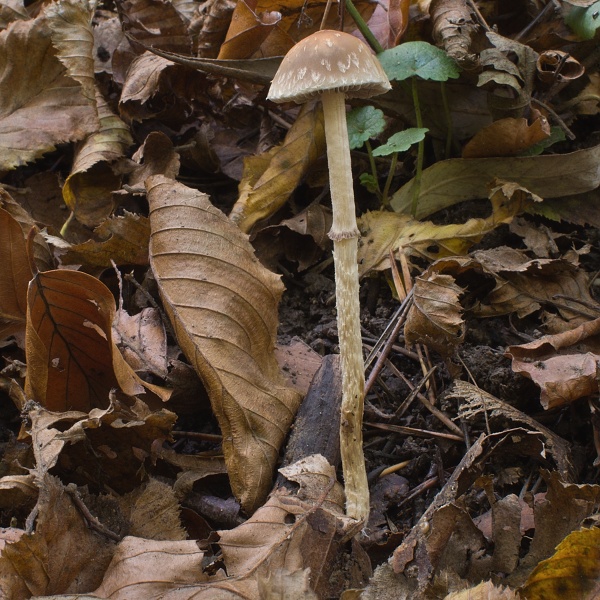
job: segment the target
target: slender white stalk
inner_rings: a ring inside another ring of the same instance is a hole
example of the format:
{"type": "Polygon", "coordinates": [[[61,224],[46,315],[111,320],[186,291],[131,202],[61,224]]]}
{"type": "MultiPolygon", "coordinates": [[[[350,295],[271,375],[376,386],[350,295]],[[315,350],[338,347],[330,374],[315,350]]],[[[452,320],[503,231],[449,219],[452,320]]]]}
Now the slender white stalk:
{"type": "Polygon", "coordinates": [[[356,220],[344,96],[343,92],[324,92],[322,96],[333,214],[333,223],[329,235],[334,243],[334,258],[338,331],[340,348],[342,377],[342,397],[340,435],[340,447],[345,486],[347,515],[358,520],[367,520],[369,512],[369,494],[363,450],[362,426],[365,382],[360,323],[359,284],[357,253],[359,233],[356,220]]]}

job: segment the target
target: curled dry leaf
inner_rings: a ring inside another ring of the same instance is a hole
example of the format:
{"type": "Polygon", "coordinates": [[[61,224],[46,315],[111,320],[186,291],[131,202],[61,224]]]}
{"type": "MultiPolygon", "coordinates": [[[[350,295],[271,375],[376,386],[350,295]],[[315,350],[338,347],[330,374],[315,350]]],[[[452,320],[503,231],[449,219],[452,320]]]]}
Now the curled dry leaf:
{"type": "Polygon", "coordinates": [[[280,278],[260,265],[248,240],[231,221],[210,203],[207,196],[163,176],[154,176],[147,180],[151,227],[150,260],[166,310],[174,327],[180,346],[203,380],[223,434],[223,448],[233,491],[248,512],[253,512],[264,499],[270,487],[272,475],[279,452],[300,401],[300,395],[286,386],[274,356],[278,303],[283,290],[280,278]]]}
{"type": "Polygon", "coordinates": [[[51,27],[43,15],[36,19],[27,21],[14,21],[0,36],[0,89],[11,91],[0,95],[0,169],[7,170],[33,161],[56,148],[57,144],[79,140],[96,130],[98,122],[96,108],[92,100],[84,95],[80,83],[68,76],[65,68],[58,59],[52,44],[51,27]]]}
{"type": "Polygon", "coordinates": [[[117,388],[132,396],[150,391],[167,400],[171,392],[142,381],[127,364],[112,340],[111,328],[116,310],[114,299],[108,288],[97,279],[82,272],[66,270],[55,270],[36,274],[29,285],[27,304],[26,348],[28,368],[25,389],[29,396],[50,410],[67,410],[74,409],[86,411],[94,407],[108,407],[110,390],[117,388]]]}
{"type": "Polygon", "coordinates": [[[244,160],[244,174],[239,186],[239,196],[229,216],[244,232],[248,232],[257,221],[269,217],[281,208],[306,174],[312,163],[325,152],[325,142],[322,112],[319,105],[312,103],[304,104],[298,117],[288,132],[283,143],[269,151],[266,156],[249,157],[244,160]]]}
{"type": "Polygon", "coordinates": [[[600,358],[600,319],[595,319],[566,332],[547,336],[529,343],[517,346],[510,346],[505,354],[512,359],[512,367],[514,371],[532,379],[541,389],[540,401],[546,410],[569,404],[582,397],[598,393],[597,369],[600,358]]]}
{"type": "Polygon", "coordinates": [[[439,274],[434,271],[416,278],[413,290],[413,304],[408,314],[405,326],[405,337],[408,344],[422,343],[444,356],[448,356],[464,340],[465,326],[461,314],[463,310],[458,299],[464,290],[458,286],[452,276],[439,274]]]}
{"type": "Polygon", "coordinates": [[[63,199],[79,221],[89,227],[95,227],[110,215],[114,207],[111,193],[120,187],[120,176],[113,172],[109,164],[124,156],[126,150],[132,142],[132,138],[127,127],[110,109],[99,90],[96,90],[96,100],[99,116],[99,129],[77,147],[71,172],[63,187],[63,199]]]}

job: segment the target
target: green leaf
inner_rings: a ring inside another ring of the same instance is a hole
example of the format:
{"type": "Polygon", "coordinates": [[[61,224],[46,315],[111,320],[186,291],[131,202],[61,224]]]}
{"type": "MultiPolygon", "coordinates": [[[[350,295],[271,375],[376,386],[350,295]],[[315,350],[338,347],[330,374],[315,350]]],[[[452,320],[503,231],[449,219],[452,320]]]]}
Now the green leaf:
{"type": "Polygon", "coordinates": [[[572,6],[565,15],[565,22],[581,39],[586,40],[594,38],[596,31],[600,26],[600,0],[588,7],[572,6]]]}
{"type": "Polygon", "coordinates": [[[449,57],[443,50],[423,41],[407,42],[385,51],[377,56],[390,80],[404,80],[414,76],[427,80],[446,81],[450,78],[459,78],[459,70],[454,60],[449,57]]]}
{"type": "Polygon", "coordinates": [[[423,140],[426,134],[429,130],[426,128],[409,128],[393,135],[389,138],[386,144],[380,146],[373,151],[373,156],[385,156],[391,154],[408,150],[410,146],[423,140]]]}
{"type": "Polygon", "coordinates": [[[347,121],[350,149],[360,148],[367,140],[376,136],[382,132],[385,126],[384,114],[381,110],[377,109],[372,106],[366,106],[351,110],[347,116],[347,121]]]}
{"type": "Polygon", "coordinates": [[[378,189],[377,181],[375,177],[368,173],[362,173],[359,178],[360,183],[371,193],[376,193],[378,189]]]}

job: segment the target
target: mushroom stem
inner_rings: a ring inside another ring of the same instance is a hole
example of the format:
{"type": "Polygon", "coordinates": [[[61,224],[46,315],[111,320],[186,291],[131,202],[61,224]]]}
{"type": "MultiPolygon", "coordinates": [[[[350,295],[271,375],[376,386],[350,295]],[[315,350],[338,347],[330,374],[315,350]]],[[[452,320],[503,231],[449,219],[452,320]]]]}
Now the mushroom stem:
{"type": "Polygon", "coordinates": [[[337,317],[342,376],[342,397],[340,435],[340,448],[346,495],[346,514],[354,519],[366,521],[369,513],[369,492],[363,450],[362,426],[365,382],[360,323],[359,284],[357,255],[359,232],[356,221],[350,156],[345,107],[345,96],[343,92],[327,91],[321,95],[323,108],[333,214],[332,228],[328,235],[334,242],[334,257],[337,317]]]}

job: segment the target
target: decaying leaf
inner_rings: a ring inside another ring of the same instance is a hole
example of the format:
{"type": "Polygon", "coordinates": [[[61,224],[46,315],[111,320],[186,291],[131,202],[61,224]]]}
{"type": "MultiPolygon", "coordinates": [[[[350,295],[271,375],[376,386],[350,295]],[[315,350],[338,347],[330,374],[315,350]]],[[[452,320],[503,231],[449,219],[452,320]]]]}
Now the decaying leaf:
{"type": "MultiPolygon", "coordinates": [[[[465,159],[451,159],[438,162],[423,171],[418,198],[416,218],[422,219],[433,213],[463,201],[488,197],[488,186],[495,179],[516,182],[526,189],[542,198],[552,198],[577,194],[596,189],[600,184],[600,145],[585,149],[566,154],[550,154],[538,156],[465,159]]],[[[414,178],[397,191],[392,198],[391,204],[395,211],[409,214],[415,182],[414,178]]],[[[568,213],[564,212],[563,218],[568,219],[568,213]]]]}
{"type": "Polygon", "coordinates": [[[541,562],[534,570],[523,587],[519,590],[522,597],[526,600],[552,600],[566,597],[584,600],[592,600],[600,596],[600,528],[590,528],[575,531],[566,537],[558,546],[553,556],[541,562]]]}
{"type": "Polygon", "coordinates": [[[113,262],[118,265],[147,265],[149,260],[148,255],[148,246],[150,231],[149,221],[146,217],[125,211],[122,216],[113,216],[107,219],[93,231],[99,240],[91,240],[70,246],[66,252],[61,258],[63,264],[84,264],[88,266],[110,267],[113,262]]]}
{"type": "Polygon", "coordinates": [[[314,102],[303,105],[299,116],[290,129],[283,143],[269,151],[266,156],[248,157],[245,161],[244,175],[239,187],[239,196],[229,216],[244,232],[248,232],[256,222],[273,214],[284,204],[307,172],[311,164],[326,151],[321,107],[314,102]]]}
{"type": "Polygon", "coordinates": [[[123,157],[132,140],[129,130],[121,120],[111,110],[99,91],[97,89],[96,96],[100,124],[98,130],[81,143],[76,150],[72,169],[63,187],[63,198],[78,220],[89,227],[95,227],[107,218],[112,212],[114,205],[111,193],[120,187],[120,176],[114,173],[110,165],[116,160],[123,157]]]}
{"type": "Polygon", "coordinates": [[[512,367],[514,371],[532,379],[541,389],[540,401],[546,410],[569,404],[582,397],[594,395],[598,392],[597,370],[600,357],[600,318],[584,323],[574,329],[553,335],[549,335],[529,343],[517,346],[510,346],[505,354],[512,359],[512,367]]]}
{"type": "Polygon", "coordinates": [[[403,214],[380,211],[368,212],[359,219],[358,224],[362,237],[358,254],[360,275],[362,276],[374,269],[379,270],[390,267],[389,258],[391,251],[396,256],[402,253],[408,256],[423,256],[431,260],[442,257],[465,254],[472,245],[480,241],[484,235],[503,223],[509,223],[515,215],[522,211],[525,204],[532,196],[530,192],[513,183],[505,183],[496,181],[490,193],[490,199],[492,206],[492,214],[486,218],[472,218],[464,223],[457,224],[441,225],[415,220],[403,214]]]}
{"type": "Polygon", "coordinates": [[[5,266],[0,272],[0,340],[25,331],[27,299],[27,287],[32,276],[22,230],[18,222],[5,210],[0,207],[0,264],[5,266]]]}
{"type": "Polygon", "coordinates": [[[233,491],[248,512],[254,512],[268,492],[277,456],[299,403],[300,396],[285,385],[273,353],[277,323],[277,306],[283,287],[278,276],[266,270],[259,264],[245,235],[217,209],[210,204],[207,196],[163,176],[155,176],[147,180],[151,227],[150,257],[152,267],[165,305],[181,347],[203,380],[223,434],[223,448],[233,491]]]}
{"type": "Polygon", "coordinates": [[[0,556],[0,595],[4,598],[17,599],[56,593],[71,593],[84,592],[93,589],[101,582],[103,573],[111,559],[114,546],[107,538],[98,535],[89,528],[58,478],[46,475],[38,481],[39,493],[35,531],[24,534],[16,541],[6,545],[0,556]],[[72,552],[75,539],[77,544],[77,552],[72,552]]]}
{"type": "Polygon", "coordinates": [[[63,270],[55,270],[36,274],[29,285],[27,304],[27,325],[26,334],[28,370],[25,389],[29,396],[50,410],[64,410],[77,409],[87,411],[93,407],[106,408],[109,404],[109,395],[112,389],[119,389],[131,396],[151,391],[164,399],[169,398],[170,392],[141,380],[126,363],[112,340],[111,329],[116,309],[114,299],[108,288],[97,279],[82,272],[63,270]]]}
{"type": "Polygon", "coordinates": [[[82,92],[81,84],[68,76],[64,67],[58,59],[52,44],[52,31],[47,19],[43,15],[34,20],[13,22],[0,36],[0,88],[11,91],[0,96],[0,169],[7,170],[30,162],[55,149],[57,144],[79,140],[96,130],[98,122],[95,104],[82,92]]]}
{"type": "Polygon", "coordinates": [[[464,322],[461,315],[462,309],[460,305],[459,298],[463,291],[456,283],[453,277],[439,274],[434,271],[416,278],[413,289],[413,304],[408,314],[405,326],[405,339],[408,344],[422,343],[444,356],[448,356],[464,340],[465,330],[464,322]]]}

